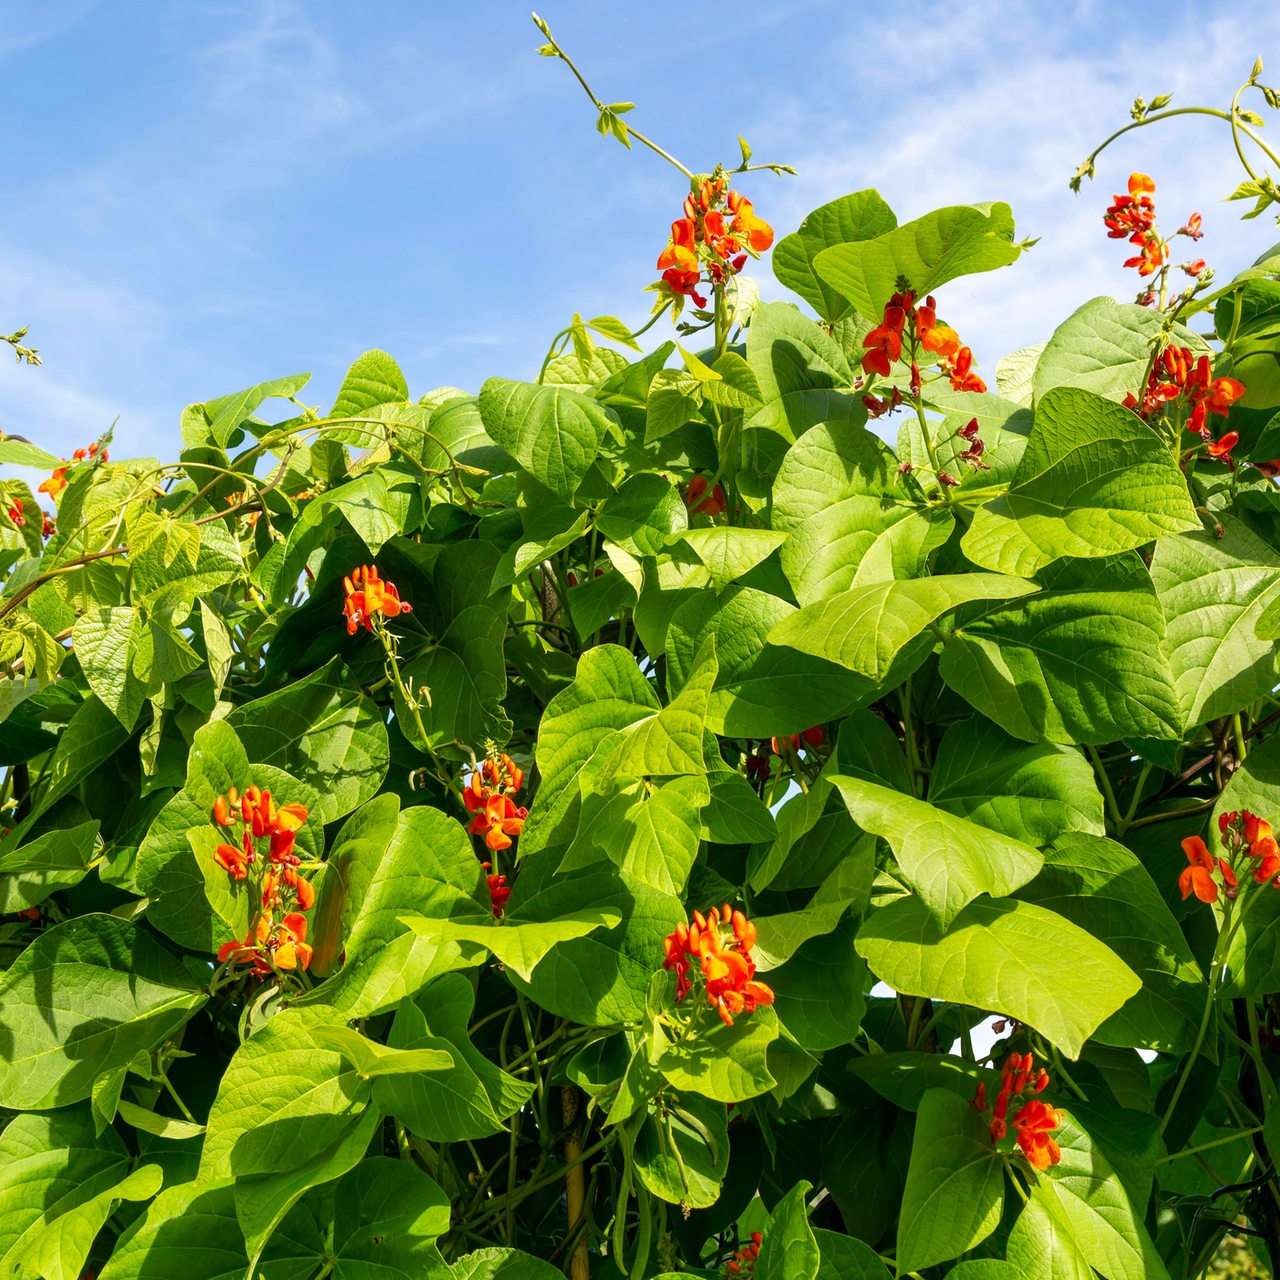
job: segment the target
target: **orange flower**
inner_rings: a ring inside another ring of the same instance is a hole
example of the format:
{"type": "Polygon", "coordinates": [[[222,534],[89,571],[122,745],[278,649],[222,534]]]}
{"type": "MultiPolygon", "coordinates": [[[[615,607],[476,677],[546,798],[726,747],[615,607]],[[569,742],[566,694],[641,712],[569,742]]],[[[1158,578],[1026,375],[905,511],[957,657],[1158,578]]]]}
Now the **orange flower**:
{"type": "Polygon", "coordinates": [[[1189,863],[1179,877],[1179,887],[1184,901],[1193,893],[1201,901],[1212,904],[1218,900],[1219,892],[1214,876],[1217,864],[1199,835],[1184,838],[1181,843],[1189,863]]]}
{"type": "Polygon", "coordinates": [[[524,773],[506,754],[489,756],[473,775],[463,793],[463,801],[468,813],[475,815],[467,829],[469,833],[483,836],[486,847],[496,852],[510,847],[514,838],[519,836],[528,813],[527,808],[517,806],[512,798],[522,785],[524,773]]]}
{"type": "Polygon", "coordinates": [[[751,1232],[748,1244],[736,1252],[733,1258],[726,1265],[726,1273],[732,1277],[751,1277],[755,1275],[755,1269],[763,1239],[761,1231],[751,1232]]]}
{"type": "Polygon", "coordinates": [[[717,483],[708,495],[709,480],[701,475],[695,475],[689,482],[684,501],[690,511],[703,513],[709,516],[719,516],[727,510],[727,500],[722,486],[717,483]]]}
{"type": "Polygon", "coordinates": [[[226,843],[219,843],[216,848],[214,858],[216,863],[231,874],[236,881],[243,881],[246,877],[248,867],[253,859],[252,850],[246,851],[226,843]]]}
{"type": "Polygon", "coordinates": [[[944,371],[948,374],[953,389],[960,391],[986,392],[986,384],[978,375],[971,372],[973,357],[971,349],[966,346],[960,346],[954,354],[945,362],[944,371]]]}
{"type": "Polygon", "coordinates": [[[773,243],[774,233],[770,226],[754,214],[752,202],[735,191],[729,191],[726,204],[734,215],[730,228],[745,237],[752,250],[759,254],[769,249],[773,243]]]}
{"type": "Polygon", "coordinates": [[[299,968],[304,970],[308,967],[312,954],[312,948],[305,943],[307,924],[303,915],[291,913],[286,916],[267,943],[268,950],[272,952],[276,967],[288,970],[299,968]]]}
{"type": "Polygon", "coordinates": [[[47,493],[50,497],[56,499],[58,494],[67,486],[66,475],[67,465],[55,469],[50,477],[38,486],[37,492],[47,493]]]}
{"type": "Polygon", "coordinates": [[[667,246],[660,255],[656,265],[661,270],[672,268],[682,272],[697,272],[699,267],[696,249],[696,227],[692,218],[686,217],[673,222],[671,228],[671,237],[667,246]]]}
{"type": "Polygon", "coordinates": [[[492,908],[495,916],[501,916],[511,893],[511,889],[506,882],[506,876],[489,873],[486,878],[490,896],[492,908]]]}
{"type": "Polygon", "coordinates": [[[1154,274],[1164,263],[1167,257],[1167,244],[1152,233],[1143,240],[1141,252],[1122,263],[1126,267],[1137,267],[1139,276],[1144,277],[1154,274]]]}
{"type": "Polygon", "coordinates": [[[1104,222],[1108,229],[1108,238],[1115,239],[1129,237],[1132,243],[1141,243],[1143,237],[1155,226],[1154,202],[1151,198],[1156,186],[1149,176],[1133,172],[1128,182],[1129,195],[1114,195],[1113,202],[1104,215],[1104,222]]]}
{"type": "Polygon", "coordinates": [[[741,911],[732,911],[726,903],[721,909],[713,908],[706,917],[695,910],[693,925],[680,924],[664,941],[664,968],[675,971],[677,979],[677,1000],[682,1001],[694,985],[689,976],[693,960],[697,960],[705,983],[709,1002],[726,1025],[733,1026],[733,1016],[753,1012],[759,1005],[773,1005],[775,993],[766,985],[754,980],[755,964],[749,952],[756,939],[756,929],[741,911]]]}
{"type": "Polygon", "coordinates": [[[1024,1104],[1012,1121],[1018,1145],[1033,1168],[1044,1170],[1060,1161],[1061,1154],[1059,1146],[1050,1135],[1062,1121],[1063,1113],[1049,1106],[1039,1099],[1031,1099],[1024,1104]]]}
{"type": "Polygon", "coordinates": [[[377,615],[392,618],[412,612],[411,605],[400,600],[395,584],[379,579],[376,566],[357,567],[344,579],[345,597],[344,605],[348,634],[354,634],[362,624],[368,632],[373,632],[377,615]]]}
{"type": "Polygon", "coordinates": [[[1239,437],[1237,432],[1232,431],[1227,433],[1218,440],[1208,444],[1207,451],[1210,456],[1216,459],[1226,459],[1229,463],[1231,450],[1238,443],[1239,437]]]}

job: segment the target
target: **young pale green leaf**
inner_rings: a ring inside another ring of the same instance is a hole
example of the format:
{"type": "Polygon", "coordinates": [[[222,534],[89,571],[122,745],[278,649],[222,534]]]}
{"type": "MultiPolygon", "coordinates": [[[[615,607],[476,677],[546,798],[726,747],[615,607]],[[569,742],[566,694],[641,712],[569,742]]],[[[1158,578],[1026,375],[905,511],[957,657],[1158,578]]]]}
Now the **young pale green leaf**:
{"type": "Polygon", "coordinates": [[[962,544],[969,558],[983,567],[1002,572],[1027,573],[1064,556],[1098,558],[1133,549],[1165,536],[1201,528],[1178,463],[1160,437],[1131,410],[1084,389],[1056,386],[1039,398],[1033,429],[1008,493],[991,514],[996,523],[984,526],[976,521],[962,544]],[[1007,520],[1016,521],[1016,535],[1006,547],[1007,520]]]}
{"type": "Polygon", "coordinates": [[[1041,593],[1015,605],[987,613],[956,632],[944,648],[939,668],[945,683],[1012,735],[1031,741],[1102,744],[1122,739],[1179,739],[1182,720],[1172,673],[1162,647],[1165,633],[1164,616],[1144,564],[1133,554],[1106,561],[1066,561],[1041,572],[1041,593]]]}
{"type": "Polygon", "coordinates": [[[859,828],[885,838],[906,878],[944,927],[956,918],[957,913],[980,894],[1003,898],[1036,876],[1043,862],[1040,854],[1031,847],[1000,832],[976,824],[926,802],[859,778],[837,776],[832,779],[859,828]]]}
{"type": "Polygon", "coordinates": [[[563,1280],[563,1272],[558,1268],[518,1249],[493,1247],[481,1249],[460,1257],[453,1265],[452,1274],[454,1280],[563,1280]]]}
{"type": "MultiPolygon", "coordinates": [[[[1118,403],[1130,394],[1137,395],[1146,377],[1153,344],[1160,336],[1163,322],[1161,315],[1152,309],[1132,303],[1121,304],[1109,297],[1098,297],[1084,304],[1057,328],[1037,360],[1033,381],[1036,402],[1055,389],[1076,387],[1118,403]]],[[[1209,350],[1202,337],[1181,325],[1174,325],[1174,341],[1191,349],[1196,356],[1209,350]]]]}
{"type": "Polygon", "coordinates": [[[1003,1013],[1035,1027],[1070,1057],[1077,1058],[1085,1041],[1141,987],[1139,978],[1108,946],[1052,911],[1026,902],[976,900],[943,931],[922,901],[906,896],[872,913],[860,930],[856,946],[874,973],[899,993],[935,998],[1003,1013]]]}
{"type": "Polygon", "coordinates": [[[889,297],[898,291],[898,279],[903,277],[920,298],[959,276],[994,270],[1016,261],[1021,248],[1013,242],[1014,224],[1008,204],[993,204],[945,207],[870,239],[835,245],[816,254],[811,267],[818,278],[842,297],[863,317],[879,324],[889,297]]]}
{"type": "MultiPolygon", "coordinates": [[[[383,404],[403,404],[409,400],[408,388],[403,374],[395,360],[385,352],[374,349],[360,355],[346,373],[337,398],[328,415],[330,419],[347,419],[373,416],[371,411],[383,404]]],[[[345,428],[329,429],[325,436],[341,443],[368,448],[373,438],[369,425],[359,425],[345,428]]]]}
{"type": "Polygon", "coordinates": [[[996,365],[996,384],[999,396],[1029,409],[1033,402],[1033,386],[1036,367],[1048,343],[1041,342],[1020,349],[1003,357],[996,365]]]}
{"type": "Polygon", "coordinates": [[[765,559],[788,539],[785,533],[760,529],[742,529],[727,526],[686,530],[681,539],[710,571],[712,584],[717,588],[723,588],[744,575],[765,559]]]}
{"type": "Polygon", "coordinates": [[[118,1183],[128,1170],[129,1156],[122,1141],[110,1127],[97,1134],[87,1105],[14,1116],[0,1135],[0,1276],[7,1280],[19,1274],[20,1263],[35,1240],[40,1237],[50,1223],[118,1183]]]}
{"type": "Polygon", "coordinates": [[[843,424],[852,431],[866,422],[866,411],[854,390],[854,374],[839,344],[791,303],[773,302],[759,305],[754,311],[747,337],[747,361],[755,375],[764,405],[749,416],[746,427],[771,430],[786,440],[797,440],[809,427],[821,422],[843,424]]]}
{"type": "Polygon", "coordinates": [[[75,623],[72,635],[74,648],[91,689],[114,714],[126,730],[132,730],[145,700],[144,685],[131,671],[130,650],[137,613],[131,606],[119,606],[84,614],[75,623]]]}
{"type": "Polygon", "coordinates": [[[135,1129],[167,1140],[180,1141],[185,1139],[202,1137],[206,1126],[162,1115],[120,1098],[117,1103],[117,1114],[135,1129]]]}
{"type": "Polygon", "coordinates": [[[877,683],[885,679],[893,662],[906,645],[949,611],[969,602],[1012,599],[1039,590],[1034,583],[996,573],[967,573],[904,581],[883,582],[848,589],[820,603],[804,608],[780,622],[769,634],[768,641],[833,661],[877,683]]]}
{"type": "Polygon", "coordinates": [[[623,915],[615,910],[601,907],[584,909],[558,919],[521,924],[506,920],[485,926],[464,924],[453,921],[406,916],[401,919],[412,931],[433,941],[440,939],[473,944],[487,949],[508,968],[527,982],[531,978],[534,967],[559,944],[582,937],[600,928],[611,929],[622,923],[623,915]]]}
{"type": "Polygon", "coordinates": [[[385,1077],[448,1070],[453,1064],[452,1056],[446,1051],[434,1049],[403,1049],[386,1046],[363,1035],[350,1026],[321,1026],[314,1027],[312,1035],[315,1042],[322,1047],[337,1052],[349,1063],[363,1081],[385,1077]]]}
{"type": "Polygon", "coordinates": [[[183,966],[138,925],[113,916],[92,913],[70,919],[42,933],[0,977],[0,1033],[6,1037],[6,1051],[0,1061],[0,1105],[15,1110],[42,1110],[88,1099],[98,1075],[129,1064],[139,1052],[149,1051],[182,1026],[207,998],[183,966]]]}
{"type": "Polygon", "coordinates": [[[998,726],[983,717],[972,717],[948,728],[937,748],[929,790],[930,804],[1034,846],[1044,846],[1069,830],[1102,835],[1104,831],[1104,803],[1089,763],[1079,750],[1047,743],[1033,744],[1011,738],[998,726]]]}
{"type": "Polygon", "coordinates": [[[612,412],[583,394],[567,389],[491,378],[480,388],[479,409],[486,431],[493,440],[552,491],[571,502],[613,424],[612,412]]]}
{"type": "Polygon", "coordinates": [[[519,1081],[490,1062],[474,1045],[468,1031],[476,995],[467,979],[455,974],[441,977],[414,1001],[404,1000],[397,1010],[387,1042],[400,1052],[433,1051],[448,1056],[449,1067],[413,1077],[387,1077],[376,1082],[373,1094],[376,1104],[426,1141],[439,1143],[479,1139],[500,1131],[507,1119],[528,1101],[534,1090],[533,1083],[519,1081]]]}
{"type": "Polygon", "coordinates": [[[796,232],[781,239],[774,248],[771,260],[774,274],[783,285],[807,301],[824,321],[832,325],[849,311],[849,302],[815,273],[813,260],[825,249],[845,243],[873,240],[897,228],[896,216],[876,190],[865,190],[841,197],[818,208],[805,217],[796,232]]]}
{"type": "Polygon", "coordinates": [[[919,1106],[897,1237],[897,1260],[900,1271],[917,1271],[955,1258],[985,1240],[998,1224],[1003,1206],[1003,1164],[993,1148],[986,1124],[971,1105],[955,1093],[944,1089],[927,1089],[919,1106]]]}
{"type": "Polygon", "coordinates": [[[1019,890],[1018,897],[1059,914],[1106,943],[1140,977],[1143,987],[1100,1027],[1094,1037],[1098,1043],[1175,1052],[1188,1050],[1205,1001],[1203,976],[1162,893],[1136,855],[1115,842],[1093,835],[1075,833],[1064,836],[1045,854],[1045,867],[1036,879],[1019,890]]]}
{"type": "Polygon", "coordinates": [[[1276,683],[1276,647],[1259,634],[1259,624],[1268,607],[1280,604],[1280,555],[1240,521],[1224,514],[1219,521],[1224,537],[1202,530],[1159,541],[1151,560],[1151,575],[1166,619],[1166,649],[1187,726],[1194,726],[1232,714],[1270,693],[1276,683]]]}

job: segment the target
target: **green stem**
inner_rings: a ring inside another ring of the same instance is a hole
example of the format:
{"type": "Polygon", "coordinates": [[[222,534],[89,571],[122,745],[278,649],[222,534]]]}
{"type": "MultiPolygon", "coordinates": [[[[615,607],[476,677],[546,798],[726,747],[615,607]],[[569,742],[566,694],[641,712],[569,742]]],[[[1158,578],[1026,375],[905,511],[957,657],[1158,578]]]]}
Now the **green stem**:
{"type": "Polygon", "coordinates": [[[1261,1126],[1243,1130],[1203,1144],[1159,1157],[1155,1162],[1156,1166],[1191,1156],[1195,1156],[1207,1150],[1226,1145],[1250,1137],[1262,1131],[1261,1126]]]}
{"type": "Polygon", "coordinates": [[[1122,815],[1109,777],[1096,749],[1090,745],[1086,745],[1085,749],[1093,765],[1095,774],[1103,793],[1107,807],[1118,833],[1122,833],[1124,829],[1124,819],[1122,815]]]}

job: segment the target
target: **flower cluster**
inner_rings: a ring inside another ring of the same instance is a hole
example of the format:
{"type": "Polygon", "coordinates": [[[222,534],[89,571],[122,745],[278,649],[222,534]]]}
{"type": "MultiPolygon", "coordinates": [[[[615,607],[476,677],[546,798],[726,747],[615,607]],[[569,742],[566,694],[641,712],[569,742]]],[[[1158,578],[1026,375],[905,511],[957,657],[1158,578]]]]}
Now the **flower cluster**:
{"type": "Polygon", "coordinates": [[[770,748],[774,755],[782,756],[787,754],[787,747],[793,753],[799,753],[802,748],[816,748],[825,744],[826,734],[824,726],[818,725],[809,728],[784,740],[774,737],[770,739],[770,748]]]}
{"type": "MultiPolygon", "coordinates": [[[[1171,245],[1157,231],[1154,199],[1155,183],[1150,176],[1135,172],[1128,179],[1128,195],[1116,194],[1104,217],[1108,238],[1126,239],[1140,251],[1123,263],[1126,268],[1136,268],[1140,277],[1150,277],[1168,266],[1171,245]]],[[[1185,225],[1175,232],[1197,242],[1203,235],[1201,214],[1193,213],[1185,225]]],[[[1203,258],[1181,264],[1183,271],[1194,278],[1202,275],[1207,267],[1203,258]]],[[[1155,302],[1155,293],[1148,291],[1141,300],[1148,305],[1155,302]]]]}
{"type": "Polygon", "coordinates": [[[1197,835],[1184,838],[1181,843],[1189,865],[1182,871],[1178,883],[1184,901],[1193,894],[1203,903],[1216,903],[1220,894],[1218,876],[1222,882],[1222,893],[1229,899],[1235,899],[1239,892],[1238,872],[1249,869],[1243,858],[1255,861],[1250,873],[1257,884],[1280,887],[1280,849],[1271,824],[1247,810],[1220,814],[1218,825],[1222,843],[1228,857],[1216,857],[1210,852],[1203,838],[1197,835]]]}
{"type": "MultiPolygon", "coordinates": [[[[913,396],[919,396],[923,381],[916,357],[921,350],[940,356],[942,372],[955,390],[985,392],[986,384],[973,370],[973,354],[971,348],[962,344],[955,330],[937,322],[935,297],[929,296],[917,307],[915,291],[905,288],[892,295],[885,307],[881,324],[872,329],[862,341],[867,353],[862,360],[863,373],[888,377],[893,363],[901,359],[905,340],[911,358],[910,389],[913,396]]],[[[902,393],[895,387],[888,401],[868,394],[863,402],[874,417],[891,410],[902,403],[902,393]]]]}
{"type": "Polygon", "coordinates": [[[348,634],[354,635],[361,625],[369,632],[373,632],[377,617],[392,618],[412,612],[410,604],[401,601],[395,585],[379,578],[376,566],[363,566],[355,569],[344,580],[345,597],[344,606],[348,634]]]}
{"type": "Polygon", "coordinates": [[[19,528],[24,527],[26,522],[21,502],[16,502],[8,509],[7,514],[10,521],[14,526],[19,528]]]}
{"type": "Polygon", "coordinates": [[[749,952],[758,933],[741,911],[732,911],[726,903],[722,908],[713,908],[707,916],[695,911],[693,925],[680,924],[665,940],[664,968],[675,971],[677,979],[677,1000],[681,1002],[694,986],[690,971],[700,972],[705,982],[708,1000],[726,1025],[733,1026],[733,1016],[753,1012],[758,1005],[773,1005],[775,993],[766,985],[754,980],[756,965],[749,952]]]}
{"type": "Polygon", "coordinates": [[[705,307],[708,299],[697,290],[705,283],[719,286],[742,269],[749,255],[758,256],[773,244],[773,229],[755,214],[751,200],[730,189],[724,176],[699,181],[683,206],[684,217],[672,223],[670,241],[657,260],[657,267],[664,274],[655,288],[673,298],[691,297],[698,307],[705,307]]]}
{"type": "Polygon", "coordinates": [[[1210,414],[1226,417],[1232,405],[1245,394],[1246,387],[1236,379],[1225,376],[1213,378],[1209,354],[1197,356],[1188,348],[1174,344],[1165,348],[1154,361],[1142,399],[1129,394],[1123,402],[1126,407],[1133,409],[1145,420],[1164,412],[1169,405],[1178,411],[1190,407],[1185,426],[1189,432],[1200,435],[1208,442],[1207,451],[1212,457],[1229,460],[1231,450],[1238,441],[1238,432],[1229,432],[1215,442],[1207,420],[1210,414]]]}
{"type": "Polygon", "coordinates": [[[748,1244],[736,1251],[732,1259],[726,1264],[725,1271],[728,1277],[754,1277],[759,1252],[763,1241],[762,1232],[751,1232],[748,1244]]]}
{"type": "MultiPolygon", "coordinates": [[[[1058,1145],[1051,1135],[1061,1122],[1063,1113],[1049,1106],[1037,1097],[1026,1098],[1026,1094],[1039,1094],[1049,1085],[1049,1077],[1044,1069],[1035,1070],[1032,1054],[1011,1053],[1002,1070],[1001,1082],[988,1127],[994,1145],[1006,1138],[1011,1124],[1015,1132],[1016,1143],[1033,1168],[1043,1170],[1059,1162],[1061,1153],[1058,1145]],[[1022,1104],[1009,1121],[1008,1114],[1011,1104],[1022,1104]]],[[[974,1100],[975,1109],[984,1114],[987,1110],[986,1087],[980,1082],[974,1100]]]]}
{"type": "Polygon", "coordinates": [[[220,842],[215,849],[214,861],[240,883],[265,866],[261,883],[261,909],[254,914],[246,939],[227,942],[218,950],[218,962],[251,965],[254,976],[265,977],[275,970],[306,969],[313,951],[306,943],[306,919],[301,913],[310,910],[315,901],[315,887],[296,870],[301,862],[294,850],[296,834],[308,819],[308,808],[296,803],[276,807],[269,792],[253,784],[242,795],[234,788],[214,800],[211,819],[219,828],[241,827],[238,843],[220,842]],[[260,858],[259,840],[267,840],[266,859],[260,858]]]}
{"type": "Polygon", "coordinates": [[[471,778],[463,793],[463,799],[467,812],[474,815],[467,829],[469,833],[482,836],[486,847],[494,851],[500,851],[510,847],[514,838],[519,836],[528,813],[527,807],[516,805],[513,798],[522,786],[524,774],[508,755],[494,755],[488,756],[471,778]]]}
{"type": "Polygon", "coordinates": [[[47,493],[51,498],[55,498],[67,486],[66,473],[70,465],[86,460],[106,463],[108,459],[108,453],[95,442],[84,448],[76,449],[73,454],[72,463],[55,469],[50,477],[38,486],[37,492],[47,493]]]}
{"type": "Polygon", "coordinates": [[[492,873],[490,862],[485,862],[480,865],[487,874],[486,878],[491,904],[495,917],[500,917],[510,897],[511,889],[507,884],[507,876],[492,873]]]}
{"type": "Polygon", "coordinates": [[[686,505],[691,512],[700,512],[709,516],[722,515],[727,509],[727,501],[722,485],[716,484],[712,487],[706,477],[696,474],[689,482],[684,500],[686,505]]]}

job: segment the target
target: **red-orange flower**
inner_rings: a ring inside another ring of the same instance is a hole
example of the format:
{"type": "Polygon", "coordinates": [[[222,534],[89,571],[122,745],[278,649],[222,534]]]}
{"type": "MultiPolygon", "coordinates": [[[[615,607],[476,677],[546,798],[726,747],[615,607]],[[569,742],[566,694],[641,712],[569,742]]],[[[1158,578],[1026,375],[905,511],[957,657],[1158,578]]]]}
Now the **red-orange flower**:
{"type": "Polygon", "coordinates": [[[722,485],[716,484],[708,494],[709,482],[705,476],[695,475],[689,482],[684,500],[690,511],[700,512],[709,516],[722,515],[727,509],[727,501],[722,485]]]}
{"type": "Polygon", "coordinates": [[[675,971],[677,979],[677,1000],[682,1001],[694,985],[690,975],[695,960],[705,983],[709,1002],[726,1025],[732,1026],[734,1017],[774,1003],[774,993],[766,984],[754,980],[756,965],[749,952],[756,939],[756,929],[741,911],[733,911],[726,903],[722,908],[713,908],[707,916],[695,911],[692,925],[681,924],[664,941],[664,968],[675,971]]]}
{"type": "Polygon", "coordinates": [[[1218,901],[1219,889],[1213,875],[1218,865],[1199,835],[1184,838],[1181,843],[1189,863],[1179,877],[1179,888],[1185,901],[1193,892],[1199,900],[1210,904],[1218,901]]]}
{"type": "Polygon", "coordinates": [[[379,578],[376,566],[363,566],[355,569],[344,580],[345,597],[344,605],[348,634],[354,634],[362,624],[368,632],[373,632],[377,616],[392,618],[412,612],[410,604],[401,601],[395,585],[379,578]]]}
{"type": "Polygon", "coordinates": [[[481,835],[488,849],[499,851],[510,847],[514,838],[519,836],[528,813],[527,808],[516,805],[512,797],[519,791],[523,781],[524,773],[506,754],[487,757],[471,778],[463,793],[463,799],[467,812],[475,815],[467,828],[469,833],[481,835]]]}
{"type": "MultiPolygon", "coordinates": [[[[1060,1151],[1057,1144],[1049,1135],[1060,1124],[1063,1114],[1034,1097],[1027,1099],[1025,1094],[1040,1094],[1049,1084],[1048,1073],[1042,1068],[1035,1070],[1033,1055],[1012,1053],[1002,1068],[1001,1083],[988,1125],[993,1145],[1007,1138],[1010,1123],[1014,1126],[1017,1144],[1033,1167],[1043,1170],[1060,1160],[1060,1151]],[[1022,1104],[1010,1122],[1007,1115],[1011,1105],[1021,1100],[1022,1104]]],[[[985,1084],[979,1083],[974,1100],[974,1108],[985,1115],[987,1104],[985,1084]]]]}
{"type": "Polygon", "coordinates": [[[512,891],[506,882],[506,876],[491,873],[486,876],[492,908],[495,916],[501,916],[512,891]]]}
{"type": "Polygon", "coordinates": [[[47,493],[51,498],[55,498],[67,486],[66,475],[68,467],[65,465],[54,470],[51,476],[38,486],[37,492],[47,493]]]}
{"type": "Polygon", "coordinates": [[[660,255],[656,264],[659,269],[673,268],[682,272],[697,272],[699,267],[695,244],[696,238],[696,226],[692,218],[686,217],[672,223],[670,240],[667,246],[660,255]]]}
{"type": "Polygon", "coordinates": [[[748,1244],[735,1252],[734,1257],[726,1265],[726,1273],[732,1277],[753,1277],[763,1239],[761,1231],[751,1232],[748,1244]]]}
{"type": "Polygon", "coordinates": [[[752,202],[735,191],[729,191],[727,198],[728,207],[734,216],[730,228],[745,237],[752,250],[760,254],[769,249],[773,242],[774,234],[771,226],[754,214],[752,202]]]}
{"type": "Polygon", "coordinates": [[[1151,197],[1155,189],[1155,184],[1149,176],[1135,172],[1130,175],[1128,186],[1129,195],[1116,195],[1104,216],[1104,222],[1108,229],[1108,237],[1115,239],[1129,237],[1133,243],[1140,243],[1145,234],[1153,228],[1155,223],[1154,203],[1151,197]]]}
{"type": "Polygon", "coordinates": [[[7,513],[10,520],[16,527],[24,527],[26,522],[22,506],[20,502],[10,507],[7,513]]]}
{"type": "Polygon", "coordinates": [[[944,371],[948,374],[953,389],[960,391],[985,392],[987,388],[982,378],[971,371],[973,356],[971,349],[966,346],[962,346],[944,363],[944,371]]]}
{"type": "Polygon", "coordinates": [[[1207,452],[1212,458],[1230,460],[1231,451],[1238,442],[1239,436],[1237,432],[1232,431],[1227,433],[1216,441],[1209,443],[1207,447],[1207,452]]]}
{"type": "Polygon", "coordinates": [[[1044,1170],[1060,1161],[1061,1155],[1059,1146],[1050,1135],[1060,1125],[1063,1113],[1049,1106],[1041,1100],[1033,1098],[1024,1104],[1012,1121],[1018,1145],[1033,1168],[1044,1170]]]}

